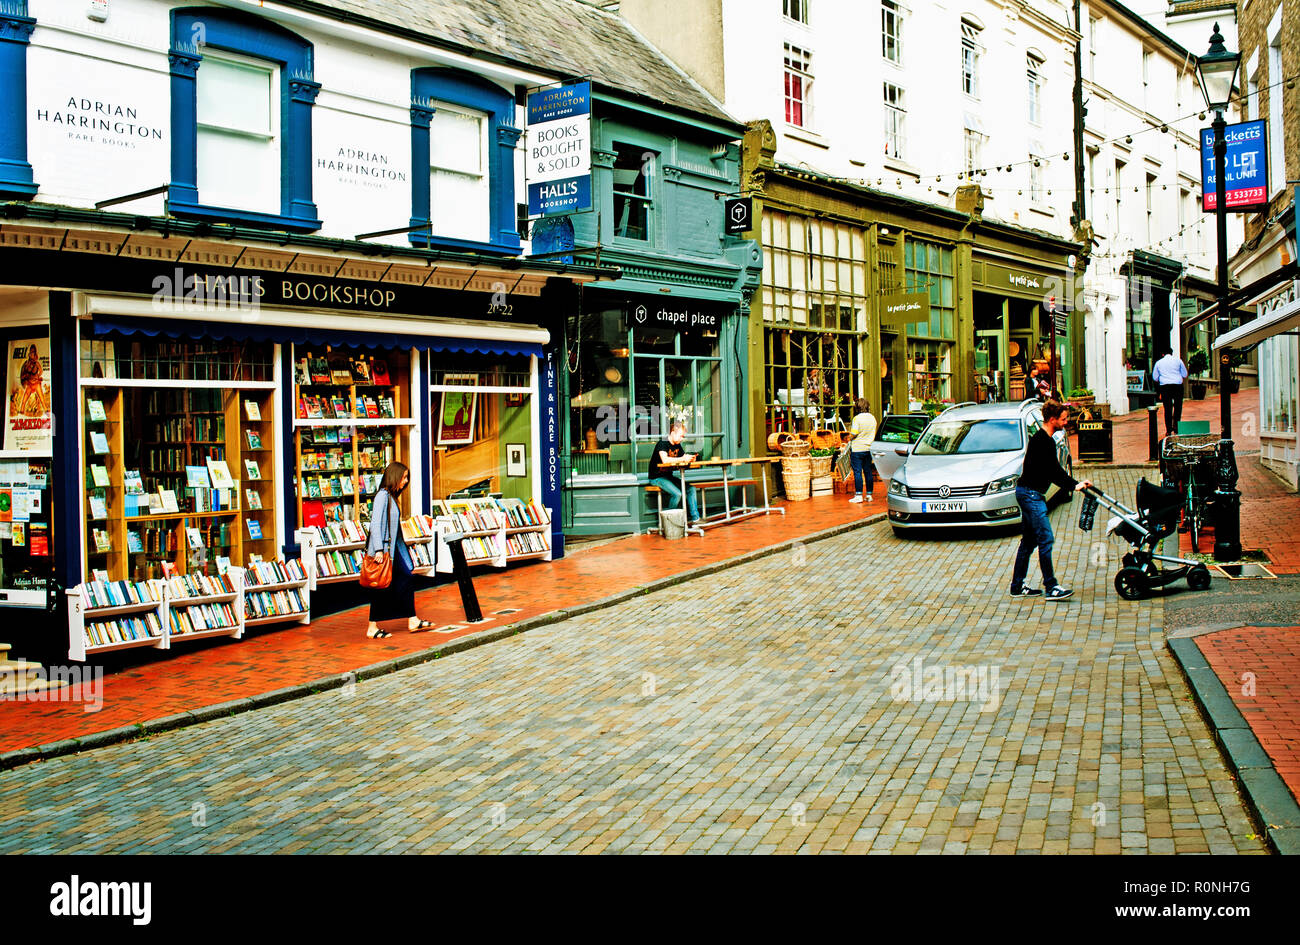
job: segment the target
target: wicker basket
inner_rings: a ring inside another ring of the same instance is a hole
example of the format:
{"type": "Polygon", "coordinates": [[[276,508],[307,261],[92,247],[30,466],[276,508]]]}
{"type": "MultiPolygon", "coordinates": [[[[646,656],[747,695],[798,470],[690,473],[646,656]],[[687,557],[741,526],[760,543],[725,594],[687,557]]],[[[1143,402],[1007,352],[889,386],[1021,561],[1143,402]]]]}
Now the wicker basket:
{"type": "Polygon", "coordinates": [[[818,456],[816,457],[810,457],[811,469],[811,476],[815,479],[831,476],[831,470],[835,460],[835,456],[818,456]]]}
{"type": "Polygon", "coordinates": [[[807,457],[813,447],[806,439],[791,437],[782,442],[780,448],[784,457],[807,457]]]}
{"type": "Polygon", "coordinates": [[[770,452],[780,452],[783,444],[792,439],[796,440],[800,438],[795,434],[783,431],[779,431],[769,435],[767,442],[767,447],[770,452]]]}
{"type": "Polygon", "coordinates": [[[833,449],[840,447],[840,437],[835,431],[828,429],[819,429],[813,431],[810,437],[812,449],[833,449]]]}
{"type": "Polygon", "coordinates": [[[810,498],[811,466],[811,460],[806,456],[787,456],[782,459],[782,475],[784,491],[787,499],[791,501],[801,501],[810,498]]]}

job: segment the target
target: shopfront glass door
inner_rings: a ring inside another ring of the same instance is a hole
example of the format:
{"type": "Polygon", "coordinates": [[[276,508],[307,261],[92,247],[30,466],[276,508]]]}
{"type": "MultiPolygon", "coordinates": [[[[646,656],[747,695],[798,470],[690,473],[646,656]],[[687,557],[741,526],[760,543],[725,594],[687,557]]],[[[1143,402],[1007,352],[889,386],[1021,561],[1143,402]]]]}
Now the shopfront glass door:
{"type": "Polygon", "coordinates": [[[985,331],[977,333],[974,352],[974,371],[976,379],[976,397],[978,402],[985,402],[993,400],[1006,400],[1006,377],[1005,350],[1001,331],[985,331]]]}

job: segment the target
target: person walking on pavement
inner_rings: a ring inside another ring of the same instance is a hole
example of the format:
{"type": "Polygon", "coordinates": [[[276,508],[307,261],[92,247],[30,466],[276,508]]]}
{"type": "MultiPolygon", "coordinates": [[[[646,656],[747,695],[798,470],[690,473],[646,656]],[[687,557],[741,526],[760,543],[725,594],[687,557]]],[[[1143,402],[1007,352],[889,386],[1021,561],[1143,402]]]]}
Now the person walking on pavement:
{"type": "Polygon", "coordinates": [[[1089,480],[1076,481],[1059,464],[1054,434],[1066,427],[1069,409],[1061,403],[1050,401],[1042,407],[1043,424],[1030,438],[1016,492],[1016,498],[1021,510],[1023,531],[1016,553],[1009,595],[1018,599],[1044,595],[1047,601],[1062,601],[1072,596],[1072,590],[1058,583],[1054,573],[1051,556],[1054,537],[1047,514],[1045,493],[1052,482],[1062,489],[1080,491],[1093,485],[1089,480]],[[1030,555],[1037,547],[1044,589],[1028,587],[1024,582],[1027,575],[1030,555]]]}
{"type": "Polygon", "coordinates": [[[1187,368],[1182,360],[1174,355],[1171,348],[1165,347],[1162,352],[1163,356],[1155,364],[1152,370],[1152,376],[1160,399],[1164,405],[1166,434],[1176,434],[1181,417],[1184,392],[1184,383],[1189,374],[1187,368]]]}
{"type": "Polygon", "coordinates": [[[872,464],[870,447],[875,438],[878,423],[870,412],[868,399],[861,397],[856,401],[857,413],[852,422],[851,428],[852,438],[849,445],[854,481],[854,497],[848,500],[852,503],[872,502],[872,464]]]}
{"type": "Polygon", "coordinates": [[[392,635],[379,627],[379,622],[406,618],[411,633],[431,628],[435,625],[416,616],[412,561],[402,533],[399,497],[410,482],[408,467],[398,461],[385,467],[380,486],[373,499],[366,553],[373,555],[392,555],[392,579],[389,587],[372,589],[367,637],[375,640],[392,635]]]}

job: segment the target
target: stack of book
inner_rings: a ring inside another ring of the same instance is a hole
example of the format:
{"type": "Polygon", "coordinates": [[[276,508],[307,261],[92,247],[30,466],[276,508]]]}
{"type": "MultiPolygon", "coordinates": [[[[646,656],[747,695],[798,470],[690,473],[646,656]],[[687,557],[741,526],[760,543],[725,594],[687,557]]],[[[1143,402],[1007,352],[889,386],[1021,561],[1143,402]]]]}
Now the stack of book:
{"type": "Polygon", "coordinates": [[[93,580],[82,584],[82,594],[87,609],[114,607],[161,601],[161,596],[157,585],[149,582],[109,581],[93,580]]]}
{"type": "Polygon", "coordinates": [[[162,633],[162,625],[158,612],[148,611],[143,613],[123,616],[113,620],[87,622],[84,627],[84,639],[86,647],[106,646],[160,638],[162,633]]]}
{"type": "Polygon", "coordinates": [[[265,591],[249,592],[245,598],[245,614],[247,619],[261,619],[269,617],[298,616],[308,611],[298,589],[283,589],[278,591],[265,591]]]}
{"type": "Polygon", "coordinates": [[[208,575],[191,573],[171,577],[167,583],[171,599],[175,601],[182,601],[186,598],[228,595],[235,593],[228,577],[222,574],[208,575]]]}
{"type": "Polygon", "coordinates": [[[317,567],[318,575],[322,577],[333,577],[353,575],[359,575],[363,556],[362,550],[357,549],[351,551],[327,550],[317,551],[317,567]]]}
{"type": "Polygon", "coordinates": [[[506,541],[507,555],[511,556],[520,555],[543,554],[549,550],[549,546],[542,532],[521,532],[507,536],[506,541]]]}
{"type": "Polygon", "coordinates": [[[233,629],[238,626],[240,621],[235,617],[234,611],[229,603],[191,604],[184,607],[171,607],[168,612],[171,634],[182,635],[220,629],[233,629]]]}
{"type": "Polygon", "coordinates": [[[299,581],[305,581],[306,577],[299,559],[292,559],[285,561],[261,561],[249,563],[246,568],[246,583],[248,587],[263,585],[281,584],[299,581]]]}

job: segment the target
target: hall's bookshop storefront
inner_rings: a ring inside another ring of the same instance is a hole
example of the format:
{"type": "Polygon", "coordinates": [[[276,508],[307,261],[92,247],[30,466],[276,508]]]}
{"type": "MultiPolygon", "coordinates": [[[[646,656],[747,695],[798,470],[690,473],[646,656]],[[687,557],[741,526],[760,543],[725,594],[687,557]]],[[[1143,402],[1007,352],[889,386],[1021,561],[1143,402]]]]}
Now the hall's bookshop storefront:
{"type": "MultiPolygon", "coordinates": [[[[449,280],[470,292],[381,290],[375,297],[435,314],[329,308],[331,279],[304,276],[302,282],[325,286],[322,306],[310,309],[245,297],[202,298],[117,292],[132,280],[137,261],[122,260],[120,277],[106,290],[3,290],[4,328],[25,359],[15,366],[14,410],[40,410],[58,437],[38,438],[31,422],[0,462],[0,476],[9,482],[10,522],[0,522],[1,582],[13,591],[0,605],[25,603],[49,613],[44,640],[23,641],[51,657],[85,659],[96,653],[134,647],[168,648],[208,636],[240,637],[254,626],[298,622],[361,600],[357,579],[371,506],[386,467],[395,460],[409,467],[412,482],[402,497],[403,531],[419,573],[432,576],[452,570],[443,535],[463,532],[470,565],[496,567],[552,557],[559,495],[543,493],[541,368],[551,333],[541,325],[551,271],[511,272],[510,318],[491,318],[492,292],[501,275],[462,266],[449,280]],[[34,346],[41,376],[26,395],[26,350],[34,346]]],[[[64,253],[65,272],[95,269],[64,253]]]]}

